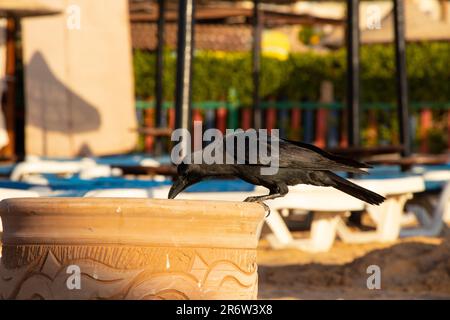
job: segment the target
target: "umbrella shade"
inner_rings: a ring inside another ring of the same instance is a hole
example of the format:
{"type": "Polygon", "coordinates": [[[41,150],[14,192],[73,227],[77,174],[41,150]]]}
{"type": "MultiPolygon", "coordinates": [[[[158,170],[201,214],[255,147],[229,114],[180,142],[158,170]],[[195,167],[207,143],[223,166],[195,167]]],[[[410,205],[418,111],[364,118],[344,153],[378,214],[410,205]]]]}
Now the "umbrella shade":
{"type": "Polygon", "coordinates": [[[33,0],[0,0],[0,17],[19,17],[17,18],[49,15],[57,14],[61,12],[61,9],[59,8],[49,6],[39,1],[33,0]]]}

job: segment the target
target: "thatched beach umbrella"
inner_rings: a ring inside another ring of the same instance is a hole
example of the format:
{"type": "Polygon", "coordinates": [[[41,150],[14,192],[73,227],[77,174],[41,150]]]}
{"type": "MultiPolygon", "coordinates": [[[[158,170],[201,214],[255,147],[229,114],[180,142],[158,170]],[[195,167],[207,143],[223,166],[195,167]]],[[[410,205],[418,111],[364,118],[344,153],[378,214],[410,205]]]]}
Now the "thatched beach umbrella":
{"type": "Polygon", "coordinates": [[[61,13],[61,9],[55,7],[51,7],[45,4],[41,1],[31,0],[0,0],[0,17],[12,18],[18,18],[31,17],[42,16],[61,13]]]}

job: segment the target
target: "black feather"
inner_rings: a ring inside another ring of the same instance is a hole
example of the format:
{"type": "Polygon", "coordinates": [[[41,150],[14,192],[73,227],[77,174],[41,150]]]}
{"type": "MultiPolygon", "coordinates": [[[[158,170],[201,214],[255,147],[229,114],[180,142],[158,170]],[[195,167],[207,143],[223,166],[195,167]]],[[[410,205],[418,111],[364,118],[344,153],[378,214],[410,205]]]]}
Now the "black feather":
{"type": "Polygon", "coordinates": [[[386,199],[384,197],[376,193],[364,188],[345,179],[329,171],[325,171],[326,175],[334,182],[333,187],[341,191],[359,199],[373,205],[378,205],[386,199]]]}
{"type": "Polygon", "coordinates": [[[371,168],[374,166],[369,165],[369,164],[352,159],[333,154],[328,152],[313,145],[302,142],[297,141],[293,141],[285,139],[281,139],[283,140],[290,143],[306,149],[308,149],[317,153],[328,159],[336,162],[345,166],[356,168],[371,168]]]}

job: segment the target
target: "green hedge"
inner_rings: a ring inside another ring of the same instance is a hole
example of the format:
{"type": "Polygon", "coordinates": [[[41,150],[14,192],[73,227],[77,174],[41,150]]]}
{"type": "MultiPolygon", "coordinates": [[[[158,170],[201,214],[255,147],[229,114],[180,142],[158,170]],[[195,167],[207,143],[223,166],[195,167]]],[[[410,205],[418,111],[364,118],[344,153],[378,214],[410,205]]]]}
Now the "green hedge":
{"type": "MultiPolygon", "coordinates": [[[[320,82],[325,79],[334,82],[336,101],[343,101],[345,97],[345,84],[346,62],[344,49],[325,54],[312,52],[292,54],[286,62],[263,57],[261,69],[261,94],[264,99],[299,101],[318,101],[320,82]]],[[[252,93],[251,60],[251,53],[229,53],[197,52],[194,61],[193,102],[226,100],[230,89],[234,88],[242,105],[250,105],[252,93]]],[[[418,102],[424,101],[443,102],[450,102],[450,43],[421,43],[407,45],[407,59],[410,100],[418,102]]],[[[393,46],[373,45],[361,47],[361,97],[363,102],[395,102],[395,58],[393,46]]],[[[134,51],[135,93],[139,99],[151,99],[154,88],[155,57],[152,52],[134,51]]],[[[173,101],[175,81],[175,65],[176,59],[173,53],[165,51],[164,93],[166,101],[173,101]]]]}

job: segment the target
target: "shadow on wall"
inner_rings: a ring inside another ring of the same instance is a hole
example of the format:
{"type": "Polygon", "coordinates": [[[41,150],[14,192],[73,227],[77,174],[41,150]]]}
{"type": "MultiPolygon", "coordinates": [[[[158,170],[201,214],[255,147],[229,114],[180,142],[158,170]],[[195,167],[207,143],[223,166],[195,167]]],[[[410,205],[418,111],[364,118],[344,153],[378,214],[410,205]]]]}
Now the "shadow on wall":
{"type": "Polygon", "coordinates": [[[101,121],[100,115],[96,108],[74,92],[57,78],[50,69],[46,61],[40,52],[36,52],[33,56],[26,68],[34,71],[27,76],[26,89],[27,97],[26,104],[27,120],[27,124],[43,130],[42,131],[42,155],[48,155],[48,146],[51,132],[56,132],[67,135],[68,142],[72,151],[75,147],[73,140],[73,135],[79,133],[94,131],[100,127],[101,121]]]}

